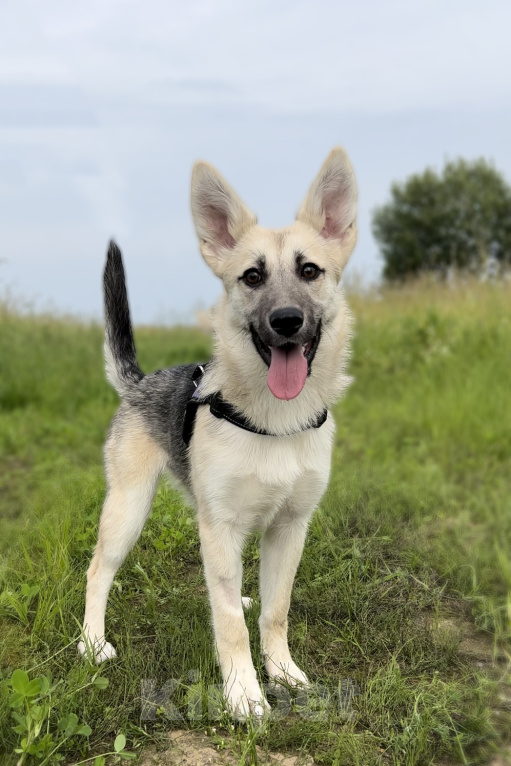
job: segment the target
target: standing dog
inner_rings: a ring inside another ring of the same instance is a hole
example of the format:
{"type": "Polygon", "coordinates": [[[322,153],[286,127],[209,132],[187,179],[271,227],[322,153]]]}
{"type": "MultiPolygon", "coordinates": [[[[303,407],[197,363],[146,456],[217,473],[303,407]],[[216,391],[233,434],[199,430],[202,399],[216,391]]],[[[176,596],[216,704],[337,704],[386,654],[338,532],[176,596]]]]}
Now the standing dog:
{"type": "Polygon", "coordinates": [[[139,536],[147,519],[160,475],[168,468],[186,489],[196,507],[203,560],[212,613],[216,646],[229,708],[235,715],[260,714],[268,707],[253,667],[242,606],[242,550],[246,536],[261,529],[260,572],[261,615],[259,623],[265,666],[270,679],[283,679],[292,684],[307,684],[307,677],[291,658],[287,638],[287,618],[293,581],[302,553],[309,521],[328,484],[335,423],[328,411],[350,383],[345,373],[351,319],[338,281],[355,245],[357,189],[352,168],[343,150],[335,148],[322,167],[291,227],[279,230],[262,229],[229,184],[210,165],[200,162],[193,169],[191,207],[202,255],[210,268],[223,281],[225,292],[214,314],[215,354],[207,366],[186,365],[144,375],[137,364],[120,250],[111,243],[104,275],[106,324],[105,354],[108,378],[123,400],[112,423],[104,452],[108,490],[101,518],[97,546],[89,569],[81,653],[93,652],[97,663],[116,655],[113,646],[105,640],[104,620],[109,591],[116,572],[139,536]]]}

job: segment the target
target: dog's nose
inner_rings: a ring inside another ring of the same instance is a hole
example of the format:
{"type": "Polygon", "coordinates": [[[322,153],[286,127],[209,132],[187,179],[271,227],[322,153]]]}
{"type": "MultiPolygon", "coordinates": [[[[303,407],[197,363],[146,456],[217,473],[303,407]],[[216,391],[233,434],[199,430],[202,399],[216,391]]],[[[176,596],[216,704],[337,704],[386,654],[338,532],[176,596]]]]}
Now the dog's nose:
{"type": "Polygon", "coordinates": [[[270,325],[278,334],[287,338],[293,335],[302,327],[304,319],[303,312],[299,309],[295,307],[286,307],[275,310],[270,317],[270,325]]]}

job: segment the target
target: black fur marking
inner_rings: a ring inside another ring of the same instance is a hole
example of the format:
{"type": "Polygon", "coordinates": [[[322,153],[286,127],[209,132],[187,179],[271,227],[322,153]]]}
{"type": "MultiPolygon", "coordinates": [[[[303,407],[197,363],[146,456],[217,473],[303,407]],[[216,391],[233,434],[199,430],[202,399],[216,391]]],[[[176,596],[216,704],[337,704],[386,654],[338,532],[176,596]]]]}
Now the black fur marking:
{"type": "Polygon", "coordinates": [[[111,241],[109,246],[104,274],[104,298],[107,341],[111,349],[118,375],[128,383],[138,383],[144,376],[137,362],[135,346],[130,317],[124,270],[121,252],[115,242],[111,241]]]}
{"type": "Polygon", "coordinates": [[[265,256],[260,255],[256,262],[256,266],[250,267],[244,271],[242,275],[238,277],[238,281],[242,281],[250,288],[254,289],[263,285],[267,281],[268,275],[266,267],[266,260],[265,256]],[[245,276],[252,271],[258,271],[262,280],[259,283],[251,284],[245,281],[245,276]]]}
{"type": "Polygon", "coordinates": [[[197,365],[189,364],[160,370],[156,373],[145,376],[138,386],[136,399],[130,400],[130,405],[140,414],[147,425],[150,436],[164,449],[168,456],[168,464],[171,471],[184,486],[191,491],[188,446],[183,440],[183,424],[187,404],[195,388],[192,377],[197,365]]]}
{"type": "Polygon", "coordinates": [[[318,324],[316,335],[314,336],[311,347],[305,355],[308,365],[308,376],[311,374],[312,364],[321,339],[322,331],[322,324],[321,319],[318,324]]]}
{"type": "Polygon", "coordinates": [[[304,281],[314,281],[318,278],[320,274],[324,274],[326,273],[324,268],[320,267],[316,264],[308,261],[303,253],[297,251],[295,252],[296,268],[296,272],[297,276],[303,279],[302,270],[306,265],[311,265],[317,269],[317,275],[311,279],[307,279],[304,281]]]}
{"type": "Polygon", "coordinates": [[[251,323],[250,330],[252,340],[257,351],[266,365],[269,367],[271,362],[271,353],[269,347],[264,344],[255,329],[251,323]]]}

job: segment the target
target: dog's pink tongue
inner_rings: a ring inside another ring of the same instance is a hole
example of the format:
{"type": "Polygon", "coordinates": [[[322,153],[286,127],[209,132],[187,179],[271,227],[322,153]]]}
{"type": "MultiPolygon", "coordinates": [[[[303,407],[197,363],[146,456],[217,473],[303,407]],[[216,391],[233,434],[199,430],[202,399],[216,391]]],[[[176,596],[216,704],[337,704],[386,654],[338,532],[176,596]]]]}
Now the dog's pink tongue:
{"type": "Polygon", "coordinates": [[[267,381],[268,386],[275,397],[284,400],[290,400],[296,397],[302,390],[305,384],[308,370],[307,361],[305,357],[301,346],[295,345],[291,350],[287,351],[277,348],[271,347],[271,361],[268,374],[267,381]]]}

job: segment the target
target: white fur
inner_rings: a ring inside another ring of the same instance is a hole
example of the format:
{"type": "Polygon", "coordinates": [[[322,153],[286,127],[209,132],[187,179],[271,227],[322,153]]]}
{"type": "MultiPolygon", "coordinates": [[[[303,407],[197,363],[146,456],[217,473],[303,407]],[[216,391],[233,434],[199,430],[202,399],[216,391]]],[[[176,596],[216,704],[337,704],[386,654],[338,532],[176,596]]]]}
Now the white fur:
{"type": "MultiPolygon", "coordinates": [[[[246,536],[255,530],[263,530],[261,545],[261,611],[260,622],[262,646],[267,672],[271,679],[284,678],[291,683],[306,683],[306,675],[292,662],[287,643],[287,615],[294,576],[300,560],[309,520],[328,483],[332,440],[334,429],[331,417],[321,429],[312,429],[290,437],[275,439],[239,430],[224,421],[214,422],[205,409],[197,415],[196,433],[191,454],[195,494],[198,505],[199,528],[207,583],[212,605],[216,644],[223,675],[229,677],[232,665],[246,681],[250,701],[264,698],[256,682],[243,615],[241,596],[241,553],[246,536]]],[[[232,710],[242,710],[244,696],[238,683],[231,687],[226,684],[226,695],[232,710]]]]}

